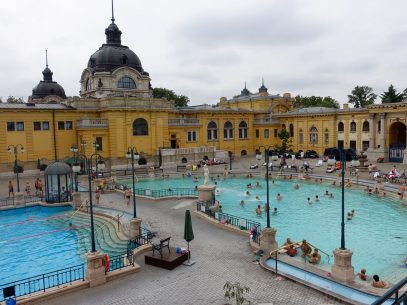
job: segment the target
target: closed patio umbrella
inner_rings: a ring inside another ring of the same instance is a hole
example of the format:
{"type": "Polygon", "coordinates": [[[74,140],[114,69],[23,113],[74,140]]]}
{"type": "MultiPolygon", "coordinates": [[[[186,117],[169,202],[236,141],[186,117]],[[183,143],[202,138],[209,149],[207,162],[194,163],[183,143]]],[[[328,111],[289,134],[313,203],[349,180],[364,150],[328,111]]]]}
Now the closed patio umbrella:
{"type": "Polygon", "coordinates": [[[194,238],[194,235],[192,226],[192,222],[191,217],[190,210],[186,210],[185,216],[184,235],[184,239],[187,241],[188,245],[188,262],[184,263],[184,265],[192,265],[196,262],[190,261],[190,257],[189,244],[194,238]]]}

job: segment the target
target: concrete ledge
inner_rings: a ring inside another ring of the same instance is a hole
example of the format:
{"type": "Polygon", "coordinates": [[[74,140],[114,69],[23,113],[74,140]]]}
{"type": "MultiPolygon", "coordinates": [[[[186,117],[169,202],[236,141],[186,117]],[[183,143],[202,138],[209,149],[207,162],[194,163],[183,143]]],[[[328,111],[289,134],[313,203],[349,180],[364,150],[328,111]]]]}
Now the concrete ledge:
{"type": "MultiPolygon", "coordinates": [[[[70,293],[84,289],[89,288],[89,283],[86,279],[85,281],[76,281],[71,284],[65,284],[64,286],[56,287],[50,289],[45,292],[39,292],[17,298],[17,304],[28,304],[32,305],[41,304],[45,301],[64,295],[70,293]]],[[[5,305],[5,302],[0,303],[5,305]]]]}
{"type": "Polygon", "coordinates": [[[137,264],[133,265],[135,266],[130,266],[123,268],[119,270],[115,270],[107,273],[106,276],[106,280],[107,282],[123,277],[133,273],[137,273],[137,272],[141,271],[141,267],[137,264]]]}
{"type": "Polygon", "coordinates": [[[136,257],[141,255],[152,250],[152,246],[150,244],[146,244],[146,245],[139,246],[139,247],[133,250],[133,255],[136,256],[136,257]]]}

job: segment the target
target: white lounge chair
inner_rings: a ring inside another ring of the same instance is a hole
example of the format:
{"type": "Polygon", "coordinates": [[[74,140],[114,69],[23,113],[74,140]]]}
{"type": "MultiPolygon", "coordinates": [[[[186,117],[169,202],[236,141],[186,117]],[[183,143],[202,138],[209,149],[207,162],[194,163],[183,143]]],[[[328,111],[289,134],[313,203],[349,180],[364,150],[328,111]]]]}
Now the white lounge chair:
{"type": "Polygon", "coordinates": [[[321,167],[323,164],[323,160],[318,160],[315,166],[317,167],[321,167]]]}

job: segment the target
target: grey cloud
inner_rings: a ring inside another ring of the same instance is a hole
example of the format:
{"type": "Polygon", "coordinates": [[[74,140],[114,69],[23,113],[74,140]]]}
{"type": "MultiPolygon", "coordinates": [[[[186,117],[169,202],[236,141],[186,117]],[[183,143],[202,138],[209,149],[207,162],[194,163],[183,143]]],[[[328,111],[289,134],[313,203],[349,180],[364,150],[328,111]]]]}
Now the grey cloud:
{"type": "Polygon", "coordinates": [[[243,12],[233,15],[229,15],[223,12],[217,15],[201,15],[200,17],[189,20],[188,23],[180,25],[174,33],[184,44],[194,44],[197,48],[202,47],[219,47],[227,45],[258,45],[262,46],[283,45],[297,46],[317,39],[327,32],[328,26],[320,23],[313,18],[308,19],[297,10],[294,4],[289,11],[285,5],[270,4],[264,7],[256,7],[249,11],[243,12]]]}

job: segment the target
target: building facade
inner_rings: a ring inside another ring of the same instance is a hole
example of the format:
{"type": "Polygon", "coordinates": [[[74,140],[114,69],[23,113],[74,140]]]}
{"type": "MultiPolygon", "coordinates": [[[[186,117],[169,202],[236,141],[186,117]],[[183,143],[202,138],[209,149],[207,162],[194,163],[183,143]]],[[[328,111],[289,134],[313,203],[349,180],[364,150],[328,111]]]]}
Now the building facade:
{"type": "Polygon", "coordinates": [[[43,72],[43,80],[34,88],[28,104],[0,104],[0,143],[0,167],[3,171],[12,170],[14,155],[9,154],[7,148],[11,145],[21,144],[25,149],[24,153],[18,155],[20,165],[27,169],[35,168],[39,162],[48,163],[54,160],[64,160],[72,157],[71,147],[76,146],[80,153],[88,156],[95,152],[101,154],[110,166],[126,163],[125,155],[129,147],[136,147],[141,156],[151,163],[157,163],[163,151],[172,156],[170,161],[179,163],[188,155],[194,154],[194,160],[209,152],[224,151],[240,156],[254,153],[259,146],[273,146],[280,143],[278,133],[285,127],[292,139],[292,151],[314,150],[321,154],[328,147],[348,147],[367,152],[370,158],[382,157],[396,161],[403,161],[403,153],[406,146],[407,103],[384,105],[372,105],[365,109],[350,109],[346,103],[342,109],[318,108],[293,109],[291,94],[270,94],[263,82],[256,93],[251,93],[245,86],[241,93],[229,99],[222,97],[217,105],[205,105],[176,108],[171,100],[153,98],[150,75],[143,69],[140,59],[131,49],[121,43],[121,32],[112,17],[112,22],[105,31],[107,41],[90,58],[80,77],[80,97],[66,98],[63,87],[53,80],[48,64],[43,72]]]}

